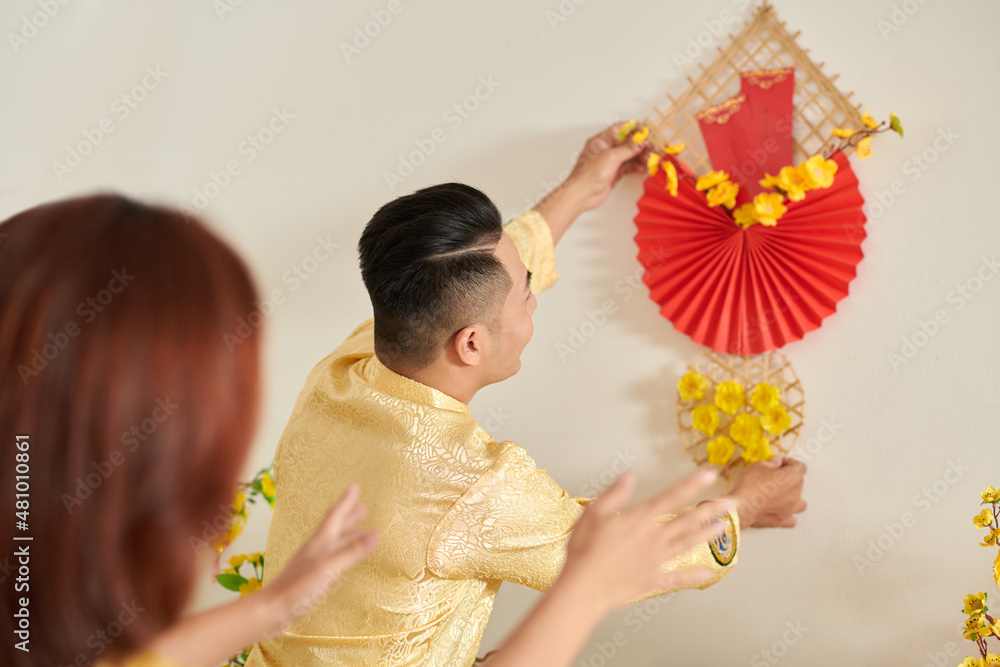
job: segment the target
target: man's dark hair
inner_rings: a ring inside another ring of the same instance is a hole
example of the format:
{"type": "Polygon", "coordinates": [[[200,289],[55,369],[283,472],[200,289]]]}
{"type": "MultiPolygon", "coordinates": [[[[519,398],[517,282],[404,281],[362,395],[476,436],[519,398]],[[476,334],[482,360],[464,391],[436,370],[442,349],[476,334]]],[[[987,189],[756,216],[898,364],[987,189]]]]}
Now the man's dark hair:
{"type": "Polygon", "coordinates": [[[366,226],[358,245],[362,277],[373,305],[375,350],[380,360],[394,369],[417,370],[430,364],[458,331],[471,324],[484,323],[492,330],[498,328],[501,306],[512,286],[512,278],[494,253],[503,233],[501,214],[490,199],[478,189],[458,183],[448,183],[423,189],[390,202],[380,208],[366,226]]]}

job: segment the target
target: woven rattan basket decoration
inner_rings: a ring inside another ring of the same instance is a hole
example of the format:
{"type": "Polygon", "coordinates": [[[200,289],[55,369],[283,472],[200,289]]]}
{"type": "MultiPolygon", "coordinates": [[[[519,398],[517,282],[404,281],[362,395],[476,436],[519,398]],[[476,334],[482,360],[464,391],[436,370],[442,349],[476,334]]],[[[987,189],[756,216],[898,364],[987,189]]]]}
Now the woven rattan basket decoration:
{"type": "Polygon", "coordinates": [[[765,1],[736,36],[730,35],[730,43],[725,48],[717,47],[719,55],[707,68],[699,63],[700,73],[696,80],[687,75],[688,89],[676,99],[668,94],[669,103],[664,111],[655,106],[656,116],[646,120],[654,144],[661,148],[669,144],[683,143],[687,146],[681,158],[699,176],[712,170],[696,116],[699,111],[723,102],[737,94],[740,86],[740,71],[787,67],[796,67],[795,111],[793,125],[796,164],[823,150],[831,142],[831,130],[836,127],[862,128],[860,105],[851,105],[852,91],[845,94],[839,91],[834,84],[839,75],[828,77],[823,71],[824,63],[816,64],[796,40],[800,33],[790,34],[772,6],[765,1]]]}
{"type": "MultiPolygon", "coordinates": [[[[801,383],[791,364],[785,356],[775,351],[753,356],[741,356],[707,352],[686,369],[700,373],[710,382],[702,401],[683,401],[678,396],[677,403],[678,425],[686,451],[698,466],[717,468],[708,462],[706,446],[714,438],[727,433],[729,425],[734,418],[721,412],[719,426],[715,435],[710,437],[692,427],[690,410],[696,405],[709,402],[718,384],[725,381],[738,381],[745,387],[747,398],[746,411],[750,411],[749,398],[752,389],[760,382],[767,382],[780,389],[782,402],[792,420],[789,428],[778,436],[768,435],[775,454],[788,454],[799,437],[804,418],[805,398],[801,383]]],[[[733,473],[744,469],[747,465],[737,453],[729,463],[718,469],[720,475],[728,481],[733,473]]]]}

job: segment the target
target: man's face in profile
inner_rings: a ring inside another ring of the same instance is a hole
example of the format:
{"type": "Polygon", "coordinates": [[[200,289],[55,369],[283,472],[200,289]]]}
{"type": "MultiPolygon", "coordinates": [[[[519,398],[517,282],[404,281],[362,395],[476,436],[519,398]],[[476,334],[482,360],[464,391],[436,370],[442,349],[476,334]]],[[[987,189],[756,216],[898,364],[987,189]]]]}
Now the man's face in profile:
{"type": "Polygon", "coordinates": [[[499,329],[491,338],[491,343],[487,359],[490,382],[497,382],[512,376],[520,369],[520,357],[533,333],[532,316],[538,303],[529,288],[529,275],[513,241],[505,232],[497,246],[495,253],[511,276],[512,286],[502,306],[499,329]]]}

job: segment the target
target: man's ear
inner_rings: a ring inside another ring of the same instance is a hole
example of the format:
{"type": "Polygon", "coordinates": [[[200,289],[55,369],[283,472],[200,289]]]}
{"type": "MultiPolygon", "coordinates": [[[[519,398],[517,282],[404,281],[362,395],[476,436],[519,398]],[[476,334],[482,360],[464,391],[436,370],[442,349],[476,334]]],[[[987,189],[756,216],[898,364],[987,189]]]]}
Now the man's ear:
{"type": "Polygon", "coordinates": [[[488,344],[486,328],[481,325],[469,325],[458,332],[453,339],[452,348],[460,363],[470,366],[477,366],[483,363],[486,345],[488,344]]]}

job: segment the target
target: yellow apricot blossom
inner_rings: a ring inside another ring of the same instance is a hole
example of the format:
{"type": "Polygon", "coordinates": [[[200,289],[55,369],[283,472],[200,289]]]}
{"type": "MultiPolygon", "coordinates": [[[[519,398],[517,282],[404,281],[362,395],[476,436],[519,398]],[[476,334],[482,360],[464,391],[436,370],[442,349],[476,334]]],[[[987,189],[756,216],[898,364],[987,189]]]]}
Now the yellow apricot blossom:
{"type": "Polygon", "coordinates": [[[651,153],[647,160],[647,167],[649,176],[654,176],[657,172],[659,168],[660,159],[660,155],[657,153],[651,153]]]}
{"type": "Polygon", "coordinates": [[[685,144],[681,143],[669,145],[662,150],[665,155],[675,155],[681,153],[685,148],[685,144]]]}
{"type": "Polygon", "coordinates": [[[744,387],[739,382],[729,381],[725,381],[718,384],[715,391],[715,405],[719,407],[725,414],[734,415],[741,408],[745,405],[746,400],[744,387]]]}
{"type": "Polygon", "coordinates": [[[745,203],[733,211],[734,220],[738,225],[744,229],[747,229],[758,221],[756,215],[756,207],[751,203],[745,203]]]}
{"type": "Polygon", "coordinates": [[[974,523],[977,528],[982,528],[990,525],[993,521],[994,517],[993,512],[989,509],[983,509],[979,515],[974,516],[974,523]]]}
{"type": "Polygon", "coordinates": [[[984,502],[989,503],[997,503],[1000,499],[1000,493],[992,486],[988,486],[985,490],[980,493],[981,497],[984,502]]]}
{"type": "Polygon", "coordinates": [[[253,593],[261,589],[261,581],[256,578],[251,578],[246,583],[239,586],[240,597],[253,593]]]}
{"type": "Polygon", "coordinates": [[[964,597],[964,605],[963,612],[968,615],[973,616],[981,614],[985,608],[986,594],[982,592],[978,592],[977,594],[969,594],[964,597]]]}
{"type": "Polygon", "coordinates": [[[862,121],[867,128],[876,129],[880,124],[876,121],[874,119],[866,109],[862,116],[862,121]]]}
{"type": "Polygon", "coordinates": [[[757,220],[764,226],[775,226],[778,219],[782,217],[787,210],[783,203],[783,198],[781,194],[775,193],[760,193],[753,200],[757,220]]]}
{"type": "Polygon", "coordinates": [[[696,407],[691,412],[693,422],[692,427],[709,436],[714,435],[718,427],[719,421],[718,408],[714,405],[709,404],[696,407]]]}
{"type": "Polygon", "coordinates": [[[635,133],[632,137],[632,141],[637,144],[641,143],[647,139],[649,134],[649,129],[647,126],[643,126],[643,128],[635,133]]]}
{"type": "Polygon", "coordinates": [[[763,437],[763,429],[760,418],[756,415],[744,413],[736,416],[729,428],[729,434],[732,439],[745,448],[759,445],[760,438],[763,437]]]}
{"type": "Polygon", "coordinates": [[[748,464],[763,460],[765,461],[769,460],[773,457],[774,453],[770,446],[770,442],[765,435],[761,435],[756,441],[748,446],[744,444],[744,450],[741,455],[744,460],[748,464]]]}
{"type": "Polygon", "coordinates": [[[713,464],[720,465],[724,465],[730,461],[735,451],[735,445],[731,438],[725,435],[721,435],[707,444],[708,461],[713,464]]]}
{"type": "Polygon", "coordinates": [[[854,135],[856,131],[850,128],[835,128],[831,131],[833,135],[839,138],[849,138],[854,135]]]}
{"type": "Polygon", "coordinates": [[[858,144],[856,148],[857,155],[862,159],[866,159],[873,154],[871,147],[872,137],[868,136],[861,140],[858,144]]]}
{"type": "Polygon", "coordinates": [[[681,378],[678,383],[678,391],[682,400],[686,401],[695,400],[699,400],[703,398],[705,389],[708,387],[708,380],[700,373],[696,371],[690,371],[681,378]]]}
{"type": "Polygon", "coordinates": [[[727,172],[723,171],[713,171],[703,176],[696,180],[696,189],[701,191],[710,189],[721,183],[729,180],[729,176],[727,172]]]}
{"type": "Polygon", "coordinates": [[[759,382],[754,388],[750,396],[751,404],[757,412],[762,412],[767,408],[776,404],[780,405],[780,389],[767,382],[759,382]]]}
{"type": "Polygon", "coordinates": [[[725,180],[714,187],[707,193],[707,201],[709,206],[712,207],[721,205],[730,209],[734,207],[737,194],[740,187],[731,181],[725,180]]]}
{"type": "Polygon", "coordinates": [[[807,181],[799,168],[789,166],[785,166],[780,170],[777,176],[766,174],[764,179],[760,179],[760,183],[763,187],[774,188],[779,188],[784,191],[790,201],[799,201],[803,199],[807,190],[809,189],[807,181]]]}
{"type": "Polygon", "coordinates": [[[676,168],[673,162],[669,161],[664,161],[663,166],[666,177],[666,188],[673,197],[678,196],[678,176],[676,168]]]}
{"type": "Polygon", "coordinates": [[[762,412],[762,422],[763,428],[773,435],[779,435],[790,427],[791,423],[791,418],[781,405],[779,404],[767,407],[762,412]]]}
{"type": "Polygon", "coordinates": [[[811,157],[804,163],[799,166],[801,170],[801,174],[807,185],[808,189],[823,188],[828,188],[833,184],[835,175],[838,169],[838,165],[835,161],[827,159],[818,154],[811,157]]]}

